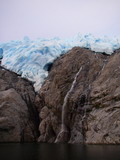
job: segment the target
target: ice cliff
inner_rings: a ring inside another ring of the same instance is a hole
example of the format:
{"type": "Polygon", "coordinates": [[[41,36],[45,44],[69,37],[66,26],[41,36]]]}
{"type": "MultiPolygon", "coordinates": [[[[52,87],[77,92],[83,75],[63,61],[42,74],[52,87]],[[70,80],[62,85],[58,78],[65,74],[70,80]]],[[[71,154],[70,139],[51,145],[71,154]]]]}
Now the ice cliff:
{"type": "Polygon", "coordinates": [[[54,60],[62,54],[66,53],[67,51],[76,46],[87,48],[91,49],[92,51],[99,52],[103,52],[108,54],[112,54],[114,50],[120,48],[120,39],[115,38],[111,39],[110,39],[106,37],[101,38],[97,38],[91,35],[92,34],[86,35],[77,34],[77,35],[72,38],[66,39],[55,38],[51,39],[38,39],[33,41],[26,37],[21,41],[11,41],[7,43],[0,43],[0,60],[2,57],[2,60],[1,65],[8,69],[17,73],[23,77],[28,79],[34,83],[35,90],[38,91],[48,74],[48,67],[46,67],[47,64],[51,64],[54,60]]]}

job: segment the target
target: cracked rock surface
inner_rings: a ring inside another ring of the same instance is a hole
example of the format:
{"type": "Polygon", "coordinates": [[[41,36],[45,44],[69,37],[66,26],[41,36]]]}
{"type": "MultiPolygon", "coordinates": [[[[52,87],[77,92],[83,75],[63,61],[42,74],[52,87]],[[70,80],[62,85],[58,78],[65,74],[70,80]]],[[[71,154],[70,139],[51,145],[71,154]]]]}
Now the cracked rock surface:
{"type": "Polygon", "coordinates": [[[96,53],[87,49],[82,48],[78,47],[74,47],[74,48],[64,55],[58,58],[54,63],[45,82],[39,92],[39,107],[40,114],[39,114],[41,121],[39,126],[40,136],[38,140],[40,142],[55,142],[55,141],[61,130],[61,125],[62,121],[61,119],[63,102],[65,97],[67,93],[70,89],[75,76],[80,68],[82,66],[82,70],[77,78],[76,83],[73,90],[70,94],[64,111],[65,118],[65,124],[68,133],[66,139],[63,135],[59,142],[63,142],[74,143],[100,144],[120,144],[120,50],[115,51],[115,53],[110,56],[102,53],[96,53]]]}
{"type": "Polygon", "coordinates": [[[39,120],[37,112],[35,108],[34,102],[35,100],[35,93],[33,88],[29,81],[28,81],[24,79],[20,78],[20,76],[3,68],[4,67],[0,67],[0,142],[31,142],[36,141],[37,138],[39,134],[38,130],[38,126],[39,120]]]}

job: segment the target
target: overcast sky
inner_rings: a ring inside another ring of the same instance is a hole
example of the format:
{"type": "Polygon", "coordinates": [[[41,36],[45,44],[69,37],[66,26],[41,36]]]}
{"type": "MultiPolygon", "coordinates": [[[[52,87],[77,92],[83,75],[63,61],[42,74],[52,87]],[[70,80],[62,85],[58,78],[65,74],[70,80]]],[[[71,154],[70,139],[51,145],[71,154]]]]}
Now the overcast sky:
{"type": "Polygon", "coordinates": [[[0,41],[7,41],[12,40],[21,39],[25,36],[29,36],[31,38],[39,38],[37,37],[48,38],[58,36],[62,38],[65,37],[70,37],[74,35],[79,32],[82,34],[91,33],[97,36],[106,35],[111,37],[115,36],[120,37],[120,0],[0,0],[0,41]]]}

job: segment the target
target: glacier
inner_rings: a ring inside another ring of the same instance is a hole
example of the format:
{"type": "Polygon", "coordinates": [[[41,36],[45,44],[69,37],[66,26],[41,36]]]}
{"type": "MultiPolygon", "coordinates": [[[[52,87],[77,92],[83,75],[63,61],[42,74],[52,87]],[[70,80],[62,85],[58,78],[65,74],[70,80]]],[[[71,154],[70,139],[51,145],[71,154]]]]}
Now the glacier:
{"type": "Polygon", "coordinates": [[[84,35],[78,34],[74,36],[74,37],[66,39],[61,39],[57,37],[49,39],[47,39],[39,38],[35,40],[31,40],[27,37],[20,41],[21,40],[12,41],[5,43],[0,43],[0,53],[1,65],[7,69],[11,70],[11,71],[15,72],[22,77],[26,78],[34,83],[34,87],[36,92],[39,91],[40,88],[48,74],[48,68],[47,64],[52,64],[53,61],[62,54],[64,54],[69,50],[76,46],[87,48],[88,48],[96,52],[103,52],[108,54],[112,54],[115,50],[120,48],[120,39],[116,38],[109,38],[105,36],[99,38],[94,36],[90,34],[84,35]]]}

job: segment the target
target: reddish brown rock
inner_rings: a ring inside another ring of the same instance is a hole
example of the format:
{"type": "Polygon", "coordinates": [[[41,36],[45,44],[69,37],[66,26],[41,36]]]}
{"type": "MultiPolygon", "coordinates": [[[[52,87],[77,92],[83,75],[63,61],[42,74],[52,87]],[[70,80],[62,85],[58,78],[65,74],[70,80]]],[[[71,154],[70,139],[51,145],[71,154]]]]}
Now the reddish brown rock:
{"type": "Polygon", "coordinates": [[[90,96],[93,108],[93,109],[90,113],[89,117],[88,118],[88,129],[86,133],[86,142],[89,143],[104,143],[119,144],[120,142],[120,51],[117,51],[116,54],[111,55],[113,56],[110,56],[109,60],[101,74],[93,84],[93,88],[90,96]]]}
{"type": "Polygon", "coordinates": [[[69,133],[67,138],[69,143],[90,143],[94,144],[103,143],[109,144],[110,143],[114,143],[119,144],[120,142],[120,105],[120,63],[120,50],[116,51],[113,55],[109,56],[105,54],[93,52],[87,49],[83,49],[78,47],[75,47],[67,53],[56,60],[53,65],[48,77],[42,87],[39,93],[44,105],[40,103],[40,107],[46,106],[48,110],[42,109],[40,113],[40,118],[43,114],[43,110],[45,116],[42,116],[42,120],[40,124],[40,134],[39,141],[49,142],[54,142],[58,135],[61,129],[61,115],[64,98],[67,93],[70,89],[75,76],[81,66],[82,68],[80,74],[77,79],[76,84],[72,92],[69,97],[65,110],[65,125],[69,133]]]}
{"type": "Polygon", "coordinates": [[[1,67],[0,68],[0,142],[31,142],[36,141],[39,134],[38,129],[38,116],[37,111],[36,111],[34,102],[35,100],[35,93],[33,88],[29,81],[26,80],[21,78],[16,74],[12,72],[8,71],[1,67]]]}

